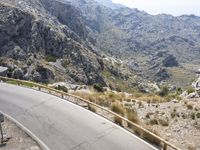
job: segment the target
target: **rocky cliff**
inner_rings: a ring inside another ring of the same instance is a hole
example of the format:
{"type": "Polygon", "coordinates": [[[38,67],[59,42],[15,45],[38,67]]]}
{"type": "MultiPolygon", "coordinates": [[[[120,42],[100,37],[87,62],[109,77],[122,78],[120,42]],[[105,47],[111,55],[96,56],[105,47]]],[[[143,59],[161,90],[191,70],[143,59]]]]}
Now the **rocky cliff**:
{"type": "Polygon", "coordinates": [[[80,12],[74,7],[68,4],[63,4],[59,2],[55,1],[41,0],[43,1],[31,1],[27,0],[21,1],[9,1],[0,2],[0,48],[1,64],[8,67],[10,72],[8,76],[19,78],[32,79],[41,82],[47,82],[59,79],[59,78],[68,79],[74,82],[82,82],[88,84],[92,84],[98,82],[105,84],[104,80],[100,75],[102,68],[101,58],[94,52],[85,39],[87,35],[86,30],[82,22],[80,12]],[[47,56],[53,58],[55,62],[50,63],[46,58],[47,56]]]}

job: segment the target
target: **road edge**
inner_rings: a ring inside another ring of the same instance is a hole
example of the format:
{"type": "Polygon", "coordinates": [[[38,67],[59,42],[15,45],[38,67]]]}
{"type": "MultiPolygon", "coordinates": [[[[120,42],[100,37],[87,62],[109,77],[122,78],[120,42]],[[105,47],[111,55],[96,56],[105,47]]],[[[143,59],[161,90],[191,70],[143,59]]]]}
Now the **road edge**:
{"type": "Polygon", "coordinates": [[[31,137],[43,150],[50,150],[46,144],[42,141],[34,134],[28,129],[20,123],[15,119],[9,115],[0,110],[0,113],[4,114],[5,117],[9,120],[16,124],[19,128],[31,137]]]}

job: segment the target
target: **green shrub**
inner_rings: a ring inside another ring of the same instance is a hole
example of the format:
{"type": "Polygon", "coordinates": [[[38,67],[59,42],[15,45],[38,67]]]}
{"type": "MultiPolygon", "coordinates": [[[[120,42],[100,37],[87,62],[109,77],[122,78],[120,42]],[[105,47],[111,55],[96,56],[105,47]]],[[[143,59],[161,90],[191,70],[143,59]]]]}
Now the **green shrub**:
{"type": "Polygon", "coordinates": [[[94,84],[93,87],[97,92],[104,92],[104,90],[102,84],[96,83],[98,84],[94,84]]]}
{"type": "Polygon", "coordinates": [[[196,92],[195,91],[195,89],[193,87],[189,87],[187,90],[188,94],[196,92]]]}
{"type": "Polygon", "coordinates": [[[64,68],[67,68],[69,66],[70,62],[69,60],[63,60],[61,63],[64,68]]]}
{"type": "Polygon", "coordinates": [[[51,55],[47,55],[45,58],[46,61],[51,62],[56,62],[56,57],[51,55]]]}
{"type": "Polygon", "coordinates": [[[196,116],[199,120],[200,116],[200,112],[199,111],[196,115],[196,116]]]}
{"type": "Polygon", "coordinates": [[[64,92],[68,93],[68,89],[64,86],[58,85],[58,87],[56,87],[56,89],[64,92]]]}
{"type": "Polygon", "coordinates": [[[192,113],[191,114],[191,119],[195,120],[196,118],[196,113],[194,112],[192,113]]]}

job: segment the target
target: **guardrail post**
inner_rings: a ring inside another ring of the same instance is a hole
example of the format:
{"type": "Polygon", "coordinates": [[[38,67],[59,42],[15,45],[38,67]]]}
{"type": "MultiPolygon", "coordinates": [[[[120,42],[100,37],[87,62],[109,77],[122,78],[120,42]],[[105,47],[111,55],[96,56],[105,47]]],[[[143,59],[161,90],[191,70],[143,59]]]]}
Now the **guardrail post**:
{"type": "Polygon", "coordinates": [[[64,98],[64,96],[62,92],[61,94],[61,98],[64,98]]]}
{"type": "Polygon", "coordinates": [[[167,144],[165,142],[164,145],[163,150],[167,150],[167,144]]]}

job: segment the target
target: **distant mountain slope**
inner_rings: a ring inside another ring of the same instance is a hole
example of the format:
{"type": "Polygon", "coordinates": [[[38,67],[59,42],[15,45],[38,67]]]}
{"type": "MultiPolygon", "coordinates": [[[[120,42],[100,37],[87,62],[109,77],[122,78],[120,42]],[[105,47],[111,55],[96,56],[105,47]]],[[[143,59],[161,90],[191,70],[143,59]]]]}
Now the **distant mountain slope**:
{"type": "Polygon", "coordinates": [[[115,4],[110,0],[12,0],[1,0],[0,11],[1,11],[0,18],[0,65],[8,66],[10,69],[9,76],[47,82],[65,80],[71,82],[76,82],[88,84],[101,83],[105,85],[114,84],[123,85],[125,80],[127,86],[134,84],[136,78],[141,82],[145,82],[149,80],[158,82],[166,80],[179,86],[186,85],[193,77],[193,71],[197,68],[200,61],[199,57],[200,51],[200,17],[192,15],[188,16],[186,15],[175,17],[165,14],[153,16],[137,9],[131,9],[121,5],[115,4]]]}
{"type": "Polygon", "coordinates": [[[169,80],[174,74],[170,73],[171,67],[177,67],[183,72],[188,72],[188,67],[183,64],[192,64],[196,65],[200,63],[199,55],[200,53],[200,17],[192,15],[185,15],[176,17],[164,14],[158,15],[150,15],[143,11],[139,11],[138,9],[133,9],[126,7],[119,7],[118,9],[114,9],[105,3],[101,3],[97,0],[77,0],[76,1],[71,0],[72,5],[73,4],[81,10],[85,19],[86,24],[89,28],[90,33],[93,37],[95,43],[100,53],[102,53],[119,58],[127,62],[130,67],[136,71],[140,71],[145,75],[147,79],[151,79],[152,81],[169,80]],[[152,58],[159,52],[161,52],[167,51],[166,55],[164,55],[165,59],[170,55],[177,59],[180,65],[178,65],[167,67],[160,65],[154,66],[152,71],[152,64],[162,64],[161,60],[152,58]],[[167,75],[166,78],[158,77],[160,70],[164,70],[167,75]],[[130,64],[138,64],[135,66],[130,66],[130,64]],[[148,61],[154,61],[150,65],[148,61]]]}

